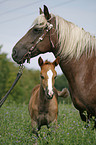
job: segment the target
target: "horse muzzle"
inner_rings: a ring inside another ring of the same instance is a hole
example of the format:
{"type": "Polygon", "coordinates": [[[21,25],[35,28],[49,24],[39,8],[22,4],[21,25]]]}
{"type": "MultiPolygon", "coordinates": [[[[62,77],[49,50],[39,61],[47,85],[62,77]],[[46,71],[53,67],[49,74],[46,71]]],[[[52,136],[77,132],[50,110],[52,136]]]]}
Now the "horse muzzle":
{"type": "Polygon", "coordinates": [[[25,49],[20,50],[16,47],[14,47],[12,51],[12,56],[13,60],[19,64],[23,64],[25,62],[26,58],[24,56],[27,52],[27,50],[25,49]]]}
{"type": "Polygon", "coordinates": [[[49,98],[49,100],[53,98],[54,92],[52,91],[54,90],[50,91],[46,89],[45,94],[47,98],[48,100],[49,98]]]}

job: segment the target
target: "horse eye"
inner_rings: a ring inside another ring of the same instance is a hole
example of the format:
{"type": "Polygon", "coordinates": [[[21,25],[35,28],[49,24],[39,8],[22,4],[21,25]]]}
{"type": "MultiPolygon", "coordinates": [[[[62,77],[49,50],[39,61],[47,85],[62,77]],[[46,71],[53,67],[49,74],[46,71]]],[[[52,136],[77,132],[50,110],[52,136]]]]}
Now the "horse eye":
{"type": "Polygon", "coordinates": [[[58,77],[56,76],[53,78],[56,79],[58,77]]]}
{"type": "Polygon", "coordinates": [[[34,27],[33,31],[36,35],[37,34],[41,32],[42,30],[43,29],[35,28],[34,27]]]}
{"type": "Polygon", "coordinates": [[[44,77],[45,76],[41,75],[41,78],[44,79],[44,77]]]}

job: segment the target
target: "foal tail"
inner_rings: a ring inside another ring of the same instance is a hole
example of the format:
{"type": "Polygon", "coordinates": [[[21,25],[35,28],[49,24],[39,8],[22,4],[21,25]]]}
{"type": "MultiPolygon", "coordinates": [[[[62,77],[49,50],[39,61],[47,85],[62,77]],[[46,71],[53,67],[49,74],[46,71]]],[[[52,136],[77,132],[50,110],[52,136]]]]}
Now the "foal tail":
{"type": "Polygon", "coordinates": [[[69,95],[70,97],[70,94],[67,88],[64,88],[62,91],[58,91],[58,97],[67,98],[69,95]]]}

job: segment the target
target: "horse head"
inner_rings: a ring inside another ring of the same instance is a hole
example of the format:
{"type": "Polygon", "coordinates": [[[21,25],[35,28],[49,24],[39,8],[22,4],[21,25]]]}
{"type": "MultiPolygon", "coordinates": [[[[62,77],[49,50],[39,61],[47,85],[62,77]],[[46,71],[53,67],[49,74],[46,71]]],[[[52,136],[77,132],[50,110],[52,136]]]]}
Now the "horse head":
{"type": "Polygon", "coordinates": [[[55,67],[59,64],[60,60],[60,59],[58,56],[55,61],[52,62],[52,63],[46,60],[47,61],[43,62],[43,59],[40,57],[39,56],[38,63],[41,69],[40,75],[41,79],[40,82],[41,80],[41,86],[42,86],[46,96],[48,99],[52,99],[54,94],[54,89],[53,89],[55,81],[57,74],[55,70],[55,67]]]}
{"type": "Polygon", "coordinates": [[[17,62],[19,64],[21,64],[25,62],[25,60],[29,61],[30,59],[31,58],[40,54],[48,52],[52,52],[52,48],[54,48],[55,44],[55,38],[54,40],[55,35],[51,35],[56,32],[55,29],[55,19],[54,15],[50,14],[47,7],[44,4],[44,11],[43,13],[41,9],[40,10],[40,14],[35,20],[33,23],[32,27],[31,28],[17,43],[14,47],[12,53],[13,60],[17,62]]]}

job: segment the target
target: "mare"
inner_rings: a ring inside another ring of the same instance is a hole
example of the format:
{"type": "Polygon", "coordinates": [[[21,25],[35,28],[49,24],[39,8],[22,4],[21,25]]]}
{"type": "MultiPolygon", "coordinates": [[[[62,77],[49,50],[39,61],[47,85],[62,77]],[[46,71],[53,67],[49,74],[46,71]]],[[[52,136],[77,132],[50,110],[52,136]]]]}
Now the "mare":
{"type": "Polygon", "coordinates": [[[44,10],[43,12],[40,8],[40,14],[34,21],[32,26],[28,32],[22,37],[14,47],[13,50],[12,54],[13,60],[20,64],[24,63],[27,59],[27,63],[32,57],[48,52],[52,52],[55,56],[55,57],[59,56],[60,58],[60,62],[59,64],[68,81],[69,85],[70,94],[71,94],[72,101],[76,109],[78,109],[82,120],[86,121],[91,118],[89,117],[95,116],[95,126],[94,126],[96,129],[96,38],[82,28],[80,28],[74,24],[66,20],[59,16],[55,16],[54,14],[50,14],[48,9],[44,4],[44,10]],[[87,111],[87,116],[84,115],[84,111],[87,111]]]}
{"type": "MultiPolygon", "coordinates": [[[[29,103],[29,113],[31,117],[31,122],[33,134],[34,132],[38,137],[38,133],[36,131],[36,125],[39,131],[42,125],[47,125],[48,129],[49,127],[48,125],[52,122],[57,122],[58,106],[58,92],[55,88],[54,85],[57,74],[55,70],[55,68],[59,63],[60,60],[58,56],[54,62],[52,62],[52,63],[46,60],[47,61],[43,62],[43,59],[40,57],[39,56],[38,63],[41,69],[40,76],[40,84],[36,86],[33,88],[31,97],[29,103]]],[[[65,88],[63,92],[64,93],[65,91],[65,96],[63,96],[63,98],[68,96],[69,94],[67,89],[65,88]]]]}

